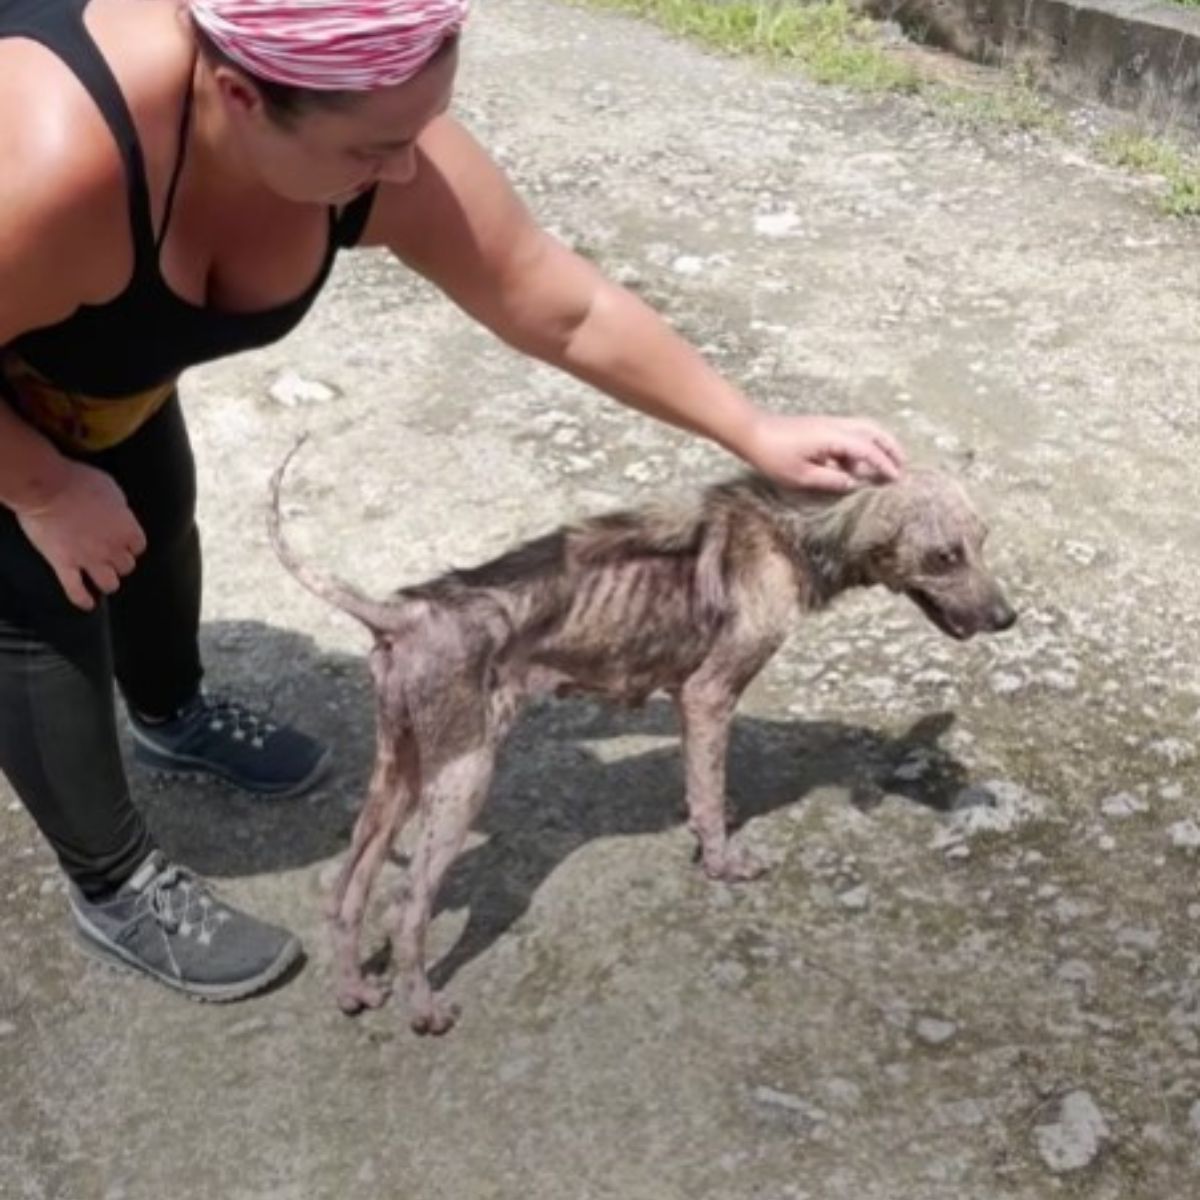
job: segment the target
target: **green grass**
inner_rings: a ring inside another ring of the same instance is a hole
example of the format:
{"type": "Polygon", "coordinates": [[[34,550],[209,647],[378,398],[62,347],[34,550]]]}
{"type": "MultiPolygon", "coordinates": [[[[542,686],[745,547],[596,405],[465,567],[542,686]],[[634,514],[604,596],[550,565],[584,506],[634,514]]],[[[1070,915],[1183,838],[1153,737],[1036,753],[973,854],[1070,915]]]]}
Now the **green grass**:
{"type": "Polygon", "coordinates": [[[929,98],[934,107],[961,123],[969,125],[1000,125],[1021,130],[1060,133],[1065,132],[1066,124],[1060,112],[1040,97],[1032,85],[1020,79],[1014,79],[999,91],[972,91],[962,88],[939,87],[928,91],[929,98]]]}
{"type": "MultiPolygon", "coordinates": [[[[865,91],[919,94],[930,107],[952,120],[966,125],[1011,128],[1070,136],[1065,119],[1057,109],[1041,97],[1029,69],[1010,69],[1001,88],[950,86],[922,71],[914,62],[881,43],[875,22],[851,10],[844,0],[618,0],[576,0],[589,6],[634,15],[651,21],[672,33],[725,53],[753,56],[781,66],[794,65],[815,81],[865,91]]],[[[1133,131],[1105,136],[1093,149],[1103,160],[1135,172],[1160,176],[1167,182],[1161,207],[1173,216],[1200,216],[1200,162],[1168,143],[1133,131]]],[[[1199,9],[1200,0],[1176,0],[1199,9]]]]}
{"type": "Polygon", "coordinates": [[[670,32],[693,39],[709,47],[730,53],[755,55],[777,63],[794,62],[817,82],[839,84],[867,91],[917,91],[923,83],[918,70],[888,53],[878,42],[874,23],[850,10],[844,0],[819,0],[810,4],[731,0],[717,4],[698,0],[590,0],[594,6],[629,13],[654,21],[670,32]]]}
{"type": "Polygon", "coordinates": [[[1101,158],[1108,163],[1143,174],[1157,175],[1163,178],[1167,185],[1162,201],[1163,210],[1172,216],[1187,217],[1200,215],[1200,160],[1183,153],[1168,141],[1127,130],[1109,134],[1100,140],[1097,148],[1101,158]]]}
{"type": "Polygon", "coordinates": [[[751,55],[779,65],[794,64],[813,80],[870,92],[920,93],[951,118],[970,125],[997,124],[1024,129],[1052,130],[1062,126],[1057,111],[1038,97],[1029,77],[1014,72],[1005,88],[978,92],[946,86],[922,73],[918,66],[881,44],[874,21],[850,10],[845,0],[813,0],[809,3],[781,0],[587,0],[592,6],[644,17],[669,31],[725,53],[751,55]]]}

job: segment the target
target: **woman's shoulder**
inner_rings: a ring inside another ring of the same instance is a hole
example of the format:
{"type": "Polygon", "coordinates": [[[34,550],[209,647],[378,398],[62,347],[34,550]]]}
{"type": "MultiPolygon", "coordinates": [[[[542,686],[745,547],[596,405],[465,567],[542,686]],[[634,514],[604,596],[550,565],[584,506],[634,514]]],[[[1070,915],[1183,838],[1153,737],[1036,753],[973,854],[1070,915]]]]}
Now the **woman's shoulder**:
{"type": "MultiPolygon", "coordinates": [[[[36,273],[72,263],[79,303],[106,299],[121,288],[131,266],[128,173],[111,123],[66,62],[44,46],[24,39],[0,40],[0,279],[18,268],[36,273]]],[[[96,0],[98,20],[89,23],[130,109],[154,186],[158,159],[172,152],[179,94],[188,77],[179,64],[154,62],[154,35],[146,45],[133,31],[125,0],[96,0]]],[[[162,41],[170,35],[164,25],[162,41]]]]}
{"type": "MultiPolygon", "coordinates": [[[[117,232],[126,211],[123,163],[101,116],[69,74],[44,60],[36,62],[0,43],[0,274],[6,262],[28,261],[30,255],[53,262],[59,249],[77,251],[84,239],[117,232]]],[[[86,278],[89,258],[77,264],[86,278]]]]}

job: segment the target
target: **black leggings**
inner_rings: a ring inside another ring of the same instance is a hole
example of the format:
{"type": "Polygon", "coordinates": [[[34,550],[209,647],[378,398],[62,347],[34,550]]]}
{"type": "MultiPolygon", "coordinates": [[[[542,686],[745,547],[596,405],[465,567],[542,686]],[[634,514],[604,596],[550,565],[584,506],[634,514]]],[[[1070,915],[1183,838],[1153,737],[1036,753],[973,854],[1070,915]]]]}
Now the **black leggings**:
{"type": "Polygon", "coordinates": [[[51,568],[23,534],[13,513],[0,505],[0,771],[6,776],[51,845],[68,875],[91,897],[123,883],[154,845],[141,815],[131,801],[119,749],[113,683],[115,679],[130,707],[148,714],[167,714],[194,696],[202,676],[197,643],[201,582],[200,546],[194,516],[196,470],[177,396],[139,430],[115,448],[79,458],[113,476],[146,534],[147,547],[132,574],[90,613],[71,605],[51,568]]]}

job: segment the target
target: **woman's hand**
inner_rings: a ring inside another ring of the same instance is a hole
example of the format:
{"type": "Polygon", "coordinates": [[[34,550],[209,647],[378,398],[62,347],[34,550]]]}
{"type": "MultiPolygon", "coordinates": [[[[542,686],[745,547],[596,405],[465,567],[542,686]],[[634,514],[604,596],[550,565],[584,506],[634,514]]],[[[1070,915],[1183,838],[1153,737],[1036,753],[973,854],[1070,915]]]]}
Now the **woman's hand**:
{"type": "Polygon", "coordinates": [[[117,591],[122,577],[131,573],[146,545],[145,534],[126,502],[123,492],[109,475],[90,466],[64,459],[56,485],[38,505],[15,508],[17,519],[26,536],[52,568],[71,603],[90,612],[96,604],[85,580],[105,595],[117,591]]]}
{"type": "Polygon", "coordinates": [[[866,419],[826,416],[791,416],[758,410],[735,449],[751,466],[777,481],[790,486],[836,492],[849,491],[865,482],[896,480],[905,465],[904,451],[894,437],[878,424],[866,419]]]}

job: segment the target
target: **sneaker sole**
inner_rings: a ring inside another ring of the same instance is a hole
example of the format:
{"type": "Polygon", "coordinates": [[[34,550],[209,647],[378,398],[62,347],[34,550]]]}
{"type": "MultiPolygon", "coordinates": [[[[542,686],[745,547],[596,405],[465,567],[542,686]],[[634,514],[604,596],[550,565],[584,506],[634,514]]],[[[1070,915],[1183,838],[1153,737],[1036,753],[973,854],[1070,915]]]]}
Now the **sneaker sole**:
{"type": "Polygon", "coordinates": [[[165,753],[146,740],[136,727],[131,725],[130,729],[134,742],[134,760],[142,766],[170,777],[184,778],[206,777],[219,779],[250,794],[275,798],[290,798],[300,796],[313,788],[326,777],[332,764],[332,751],[326,749],[308,774],[296,783],[278,787],[250,785],[243,779],[203,759],[165,753]]]}
{"type": "Polygon", "coordinates": [[[150,978],[198,1002],[223,1003],[245,999],[264,990],[279,979],[299,959],[302,949],[298,938],[290,936],[274,961],[265,969],[249,979],[235,983],[210,985],[187,983],[149,966],[119,947],[101,939],[102,935],[72,906],[75,933],[81,948],[91,957],[107,965],[150,978]]]}

